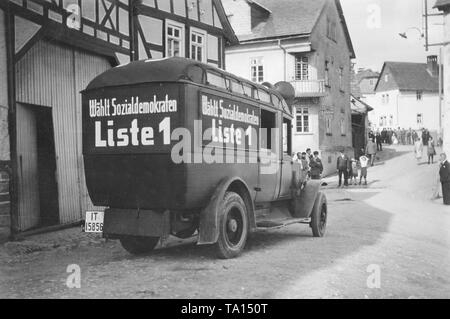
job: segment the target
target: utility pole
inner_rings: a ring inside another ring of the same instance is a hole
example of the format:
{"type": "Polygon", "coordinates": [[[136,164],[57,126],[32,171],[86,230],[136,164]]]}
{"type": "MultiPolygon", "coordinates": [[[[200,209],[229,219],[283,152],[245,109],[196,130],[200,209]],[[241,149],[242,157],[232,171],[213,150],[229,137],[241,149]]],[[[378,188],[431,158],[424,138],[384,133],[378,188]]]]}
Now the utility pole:
{"type": "Polygon", "coordinates": [[[442,126],[443,128],[443,146],[444,152],[450,155],[450,0],[438,0],[435,7],[442,11],[444,15],[444,41],[442,44],[443,58],[441,62],[443,67],[443,89],[444,93],[443,114],[442,126]]]}

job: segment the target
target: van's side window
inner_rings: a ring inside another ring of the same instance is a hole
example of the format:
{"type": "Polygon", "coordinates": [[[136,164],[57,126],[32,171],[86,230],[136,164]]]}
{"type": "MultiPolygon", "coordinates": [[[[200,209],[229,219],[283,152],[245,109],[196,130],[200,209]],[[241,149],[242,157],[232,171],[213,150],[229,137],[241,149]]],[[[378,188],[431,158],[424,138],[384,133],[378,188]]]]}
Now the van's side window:
{"type": "Polygon", "coordinates": [[[215,73],[209,72],[207,74],[207,80],[209,85],[213,85],[224,89],[227,89],[227,87],[225,83],[225,79],[220,75],[215,73]]]}
{"type": "Polygon", "coordinates": [[[285,112],[289,114],[290,112],[291,114],[291,111],[288,105],[284,99],[282,99],[282,105],[285,112]]]}
{"type": "Polygon", "coordinates": [[[231,80],[231,89],[233,93],[244,94],[244,92],[242,84],[240,82],[233,80],[231,80]]]}
{"type": "Polygon", "coordinates": [[[275,108],[282,109],[281,101],[280,100],[277,96],[272,94],[272,101],[273,105],[275,108]]]}
{"type": "Polygon", "coordinates": [[[270,94],[265,91],[260,89],[261,90],[257,90],[259,91],[259,99],[264,102],[269,103],[271,103],[271,99],[270,94]]]}
{"type": "Polygon", "coordinates": [[[287,118],[283,118],[283,154],[291,156],[292,154],[292,121],[287,118]]]}
{"type": "Polygon", "coordinates": [[[254,91],[253,87],[245,83],[243,83],[244,93],[245,95],[249,97],[253,97],[253,89],[254,91]]]}
{"type": "Polygon", "coordinates": [[[261,148],[264,149],[271,150],[272,152],[276,152],[276,146],[277,144],[275,140],[276,136],[275,127],[276,129],[276,113],[262,109],[261,112],[261,119],[260,136],[261,148]]]}

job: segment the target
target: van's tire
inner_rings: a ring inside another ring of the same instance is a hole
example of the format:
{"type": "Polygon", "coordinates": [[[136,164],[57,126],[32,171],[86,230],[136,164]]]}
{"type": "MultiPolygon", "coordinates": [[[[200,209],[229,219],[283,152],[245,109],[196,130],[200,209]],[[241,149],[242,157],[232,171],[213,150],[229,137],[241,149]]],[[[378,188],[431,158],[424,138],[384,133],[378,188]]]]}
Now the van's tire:
{"type": "Polygon", "coordinates": [[[145,254],[151,252],[155,248],[159,241],[160,237],[147,237],[129,236],[120,238],[121,246],[130,253],[134,255],[138,255],[145,254]]]}
{"type": "Polygon", "coordinates": [[[221,209],[219,219],[219,237],[215,247],[216,252],[219,258],[224,259],[234,258],[240,255],[245,247],[249,231],[249,226],[247,210],[246,206],[242,198],[237,193],[231,192],[226,192],[221,204],[221,209]]]}
{"type": "Polygon", "coordinates": [[[328,213],[326,196],[321,192],[319,192],[316,198],[314,206],[312,212],[310,225],[312,229],[313,235],[315,237],[322,237],[326,234],[327,217],[327,213],[328,213]]]}

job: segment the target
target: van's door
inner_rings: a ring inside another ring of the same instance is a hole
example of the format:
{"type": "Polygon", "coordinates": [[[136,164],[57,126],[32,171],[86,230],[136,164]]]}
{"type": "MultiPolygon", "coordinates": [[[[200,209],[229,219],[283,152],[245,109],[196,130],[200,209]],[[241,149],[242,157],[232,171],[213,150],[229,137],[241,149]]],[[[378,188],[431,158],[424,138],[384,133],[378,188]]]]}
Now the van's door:
{"type": "Polygon", "coordinates": [[[290,197],[291,192],[292,174],[293,170],[292,147],[292,121],[286,117],[282,117],[282,130],[280,138],[281,139],[280,146],[281,161],[280,178],[280,185],[278,197],[281,199],[290,197]]]}
{"type": "Polygon", "coordinates": [[[279,139],[280,132],[276,129],[279,122],[276,117],[279,116],[276,111],[271,111],[263,109],[261,111],[261,122],[259,138],[260,138],[260,142],[258,162],[259,162],[258,182],[259,191],[255,202],[269,202],[274,200],[278,197],[279,191],[280,166],[279,139]]]}

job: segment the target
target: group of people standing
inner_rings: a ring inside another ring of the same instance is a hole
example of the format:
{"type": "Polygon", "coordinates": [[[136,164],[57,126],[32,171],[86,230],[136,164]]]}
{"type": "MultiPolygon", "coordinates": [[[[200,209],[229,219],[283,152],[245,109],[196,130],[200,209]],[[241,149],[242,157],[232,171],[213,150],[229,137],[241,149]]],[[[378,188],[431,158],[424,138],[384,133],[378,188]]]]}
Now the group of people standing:
{"type": "Polygon", "coordinates": [[[299,152],[293,156],[294,161],[299,163],[302,171],[307,177],[316,180],[320,180],[323,172],[323,164],[319,156],[319,152],[317,151],[312,152],[309,147],[305,152],[299,152]]]}
{"type": "MultiPolygon", "coordinates": [[[[428,164],[434,164],[434,156],[436,156],[436,145],[434,139],[431,135],[427,130],[423,129],[421,138],[419,137],[415,140],[414,145],[414,153],[418,164],[420,164],[423,157],[423,152],[425,146],[427,149],[428,164]]],[[[438,143],[438,146],[442,144],[443,143],[438,143]]]]}
{"type": "Polygon", "coordinates": [[[337,164],[336,168],[338,173],[339,181],[338,187],[345,187],[349,186],[349,178],[351,183],[353,183],[353,185],[362,184],[362,180],[364,177],[364,185],[367,185],[367,170],[370,163],[369,157],[365,155],[364,149],[362,149],[362,154],[358,160],[354,158],[350,159],[345,153],[342,149],[337,159],[337,164]],[[358,176],[359,178],[359,184],[358,181],[358,176]]]}
{"type": "MultiPolygon", "coordinates": [[[[414,145],[417,140],[427,141],[431,135],[429,131],[424,128],[419,132],[410,128],[408,130],[400,128],[396,129],[388,129],[384,128],[381,132],[377,131],[376,133],[372,132],[369,133],[369,137],[375,141],[379,147],[382,147],[382,144],[395,145],[414,145]]],[[[440,136],[437,141],[437,146],[442,145],[442,139],[440,136]]],[[[427,145],[425,141],[423,145],[427,145]]],[[[378,149],[380,152],[383,149],[378,149]]]]}

